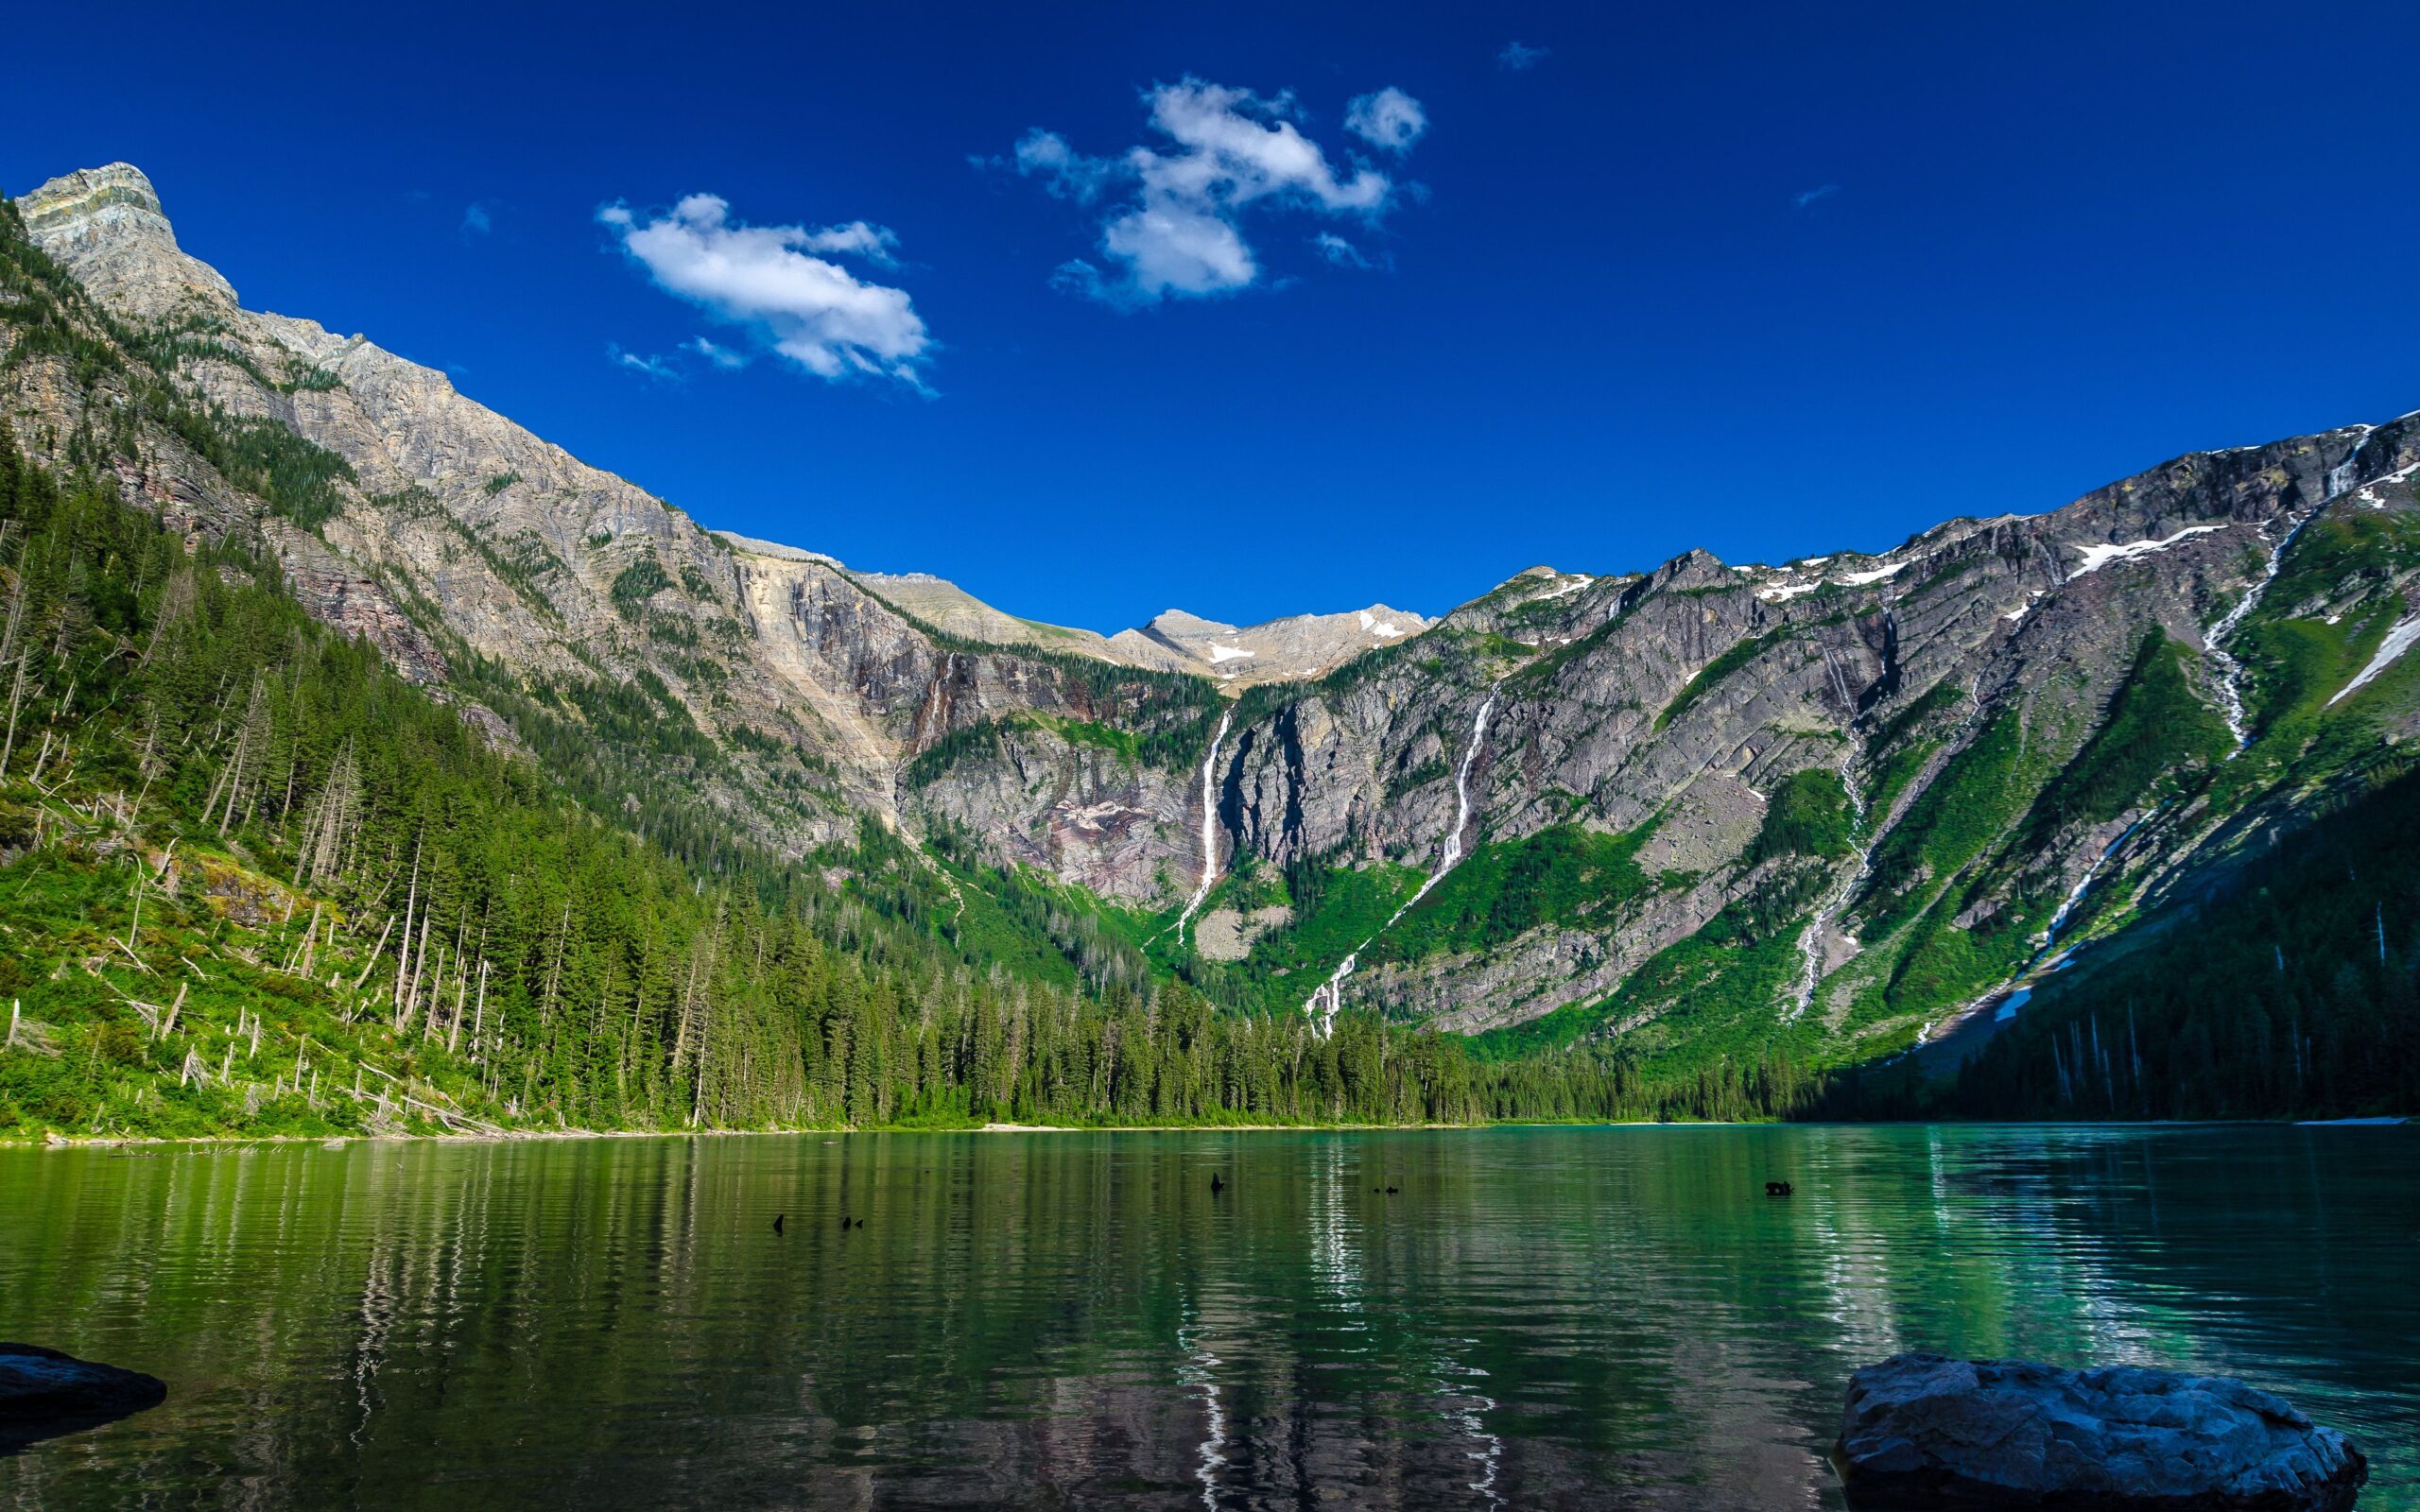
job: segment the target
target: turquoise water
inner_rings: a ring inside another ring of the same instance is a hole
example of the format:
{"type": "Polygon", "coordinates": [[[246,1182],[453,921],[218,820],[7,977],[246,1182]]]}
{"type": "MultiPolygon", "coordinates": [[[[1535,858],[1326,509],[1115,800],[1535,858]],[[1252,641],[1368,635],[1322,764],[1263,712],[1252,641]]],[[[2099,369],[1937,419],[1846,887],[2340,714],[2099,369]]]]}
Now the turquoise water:
{"type": "Polygon", "coordinates": [[[1583,1506],[1762,1509],[1841,1504],[1824,1460],[1850,1370],[1901,1349],[2162,1365],[2239,1376],[2278,1391],[2361,1441],[2377,1466],[2365,1508],[2420,1506],[2419,1129],[2226,1128],[1638,1128],[1346,1133],[881,1135],[0,1152],[0,1333],[150,1371],[172,1384],[166,1406],[0,1461],[0,1507],[908,1507],[1583,1506]]]}

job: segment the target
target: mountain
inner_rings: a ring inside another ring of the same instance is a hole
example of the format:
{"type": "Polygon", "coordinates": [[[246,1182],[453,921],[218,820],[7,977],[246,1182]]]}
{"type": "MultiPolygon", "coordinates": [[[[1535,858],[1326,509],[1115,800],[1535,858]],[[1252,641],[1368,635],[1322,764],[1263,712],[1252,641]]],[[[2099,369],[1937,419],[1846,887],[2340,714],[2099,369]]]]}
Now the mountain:
{"type": "Polygon", "coordinates": [[[1318,678],[1371,648],[1395,644],[1428,627],[1428,619],[1380,605],[1344,613],[1295,615],[1242,628],[1170,609],[1142,627],[1110,635],[1016,616],[983,602],[958,585],[931,574],[853,572],[826,555],[718,530],[713,534],[739,553],[778,560],[812,562],[844,573],[861,587],[929,629],[957,642],[1075,653],[1117,664],[1158,670],[1208,672],[1219,681],[1240,686],[1318,678]]]}
{"type": "Polygon", "coordinates": [[[102,378],[53,355],[9,361],[4,381],[19,445],[46,464],[103,461],[123,497],[199,540],[255,540],[309,610],[451,702],[489,740],[649,833],[710,827],[768,852],[861,877],[868,821],[945,896],[932,928],[1044,954],[1108,950],[1232,1007],[1329,1022],[1342,1010],[1469,1033],[1479,1055],[1512,1057],[1584,1044],[1659,1075],[1722,1066],[1854,1064],[1997,1023],[2002,990],[2207,890],[2271,844],[2392,780],[2420,716],[2414,662],[2420,421],[2412,417],[2174,459],[2042,514],[1966,518],[1945,479],[1941,524],[1886,551],[1732,565],[1697,551],[1642,572],[1529,571],[1432,621],[1383,608],[1237,627],[1173,610],[1109,638],[1015,618],[934,577],[853,573],[826,556],[729,537],[543,441],[363,337],[242,308],[225,279],[181,250],[148,180],[123,163],[50,181],[17,203],[28,232],[195,402],[262,455],[258,488],[237,486],[185,436],[130,415],[102,378]]]}
{"type": "Polygon", "coordinates": [[[1303,614],[1242,627],[1208,620],[1173,608],[1153,618],[1147,626],[1110,637],[1111,647],[1140,660],[1157,653],[1163,660],[1156,664],[1206,666],[1220,681],[1244,686],[1278,681],[1298,681],[1322,676],[1368,650],[1398,643],[1426,629],[1430,622],[1419,615],[1374,605],[1360,610],[1332,614],[1303,614]]]}

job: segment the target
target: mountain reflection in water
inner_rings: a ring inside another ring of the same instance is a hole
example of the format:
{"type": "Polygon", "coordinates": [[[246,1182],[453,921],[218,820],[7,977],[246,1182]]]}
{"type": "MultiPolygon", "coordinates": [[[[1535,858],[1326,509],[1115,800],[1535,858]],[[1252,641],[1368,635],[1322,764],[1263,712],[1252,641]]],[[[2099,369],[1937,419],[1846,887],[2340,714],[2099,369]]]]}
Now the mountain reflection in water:
{"type": "Polygon", "coordinates": [[[2420,1129],[2229,1128],[1647,1128],[1342,1133],[881,1135],[0,1152],[0,1332],[164,1377],[166,1406],[0,1462],[0,1507],[60,1511],[148,1504],[481,1506],[1838,1507],[1824,1452],[1852,1368],[1904,1348],[2083,1362],[2132,1360],[2247,1377],[2354,1435],[2374,1457],[2371,1506],[2420,1502],[2420,1317],[2410,1272],[2420,1129]]]}

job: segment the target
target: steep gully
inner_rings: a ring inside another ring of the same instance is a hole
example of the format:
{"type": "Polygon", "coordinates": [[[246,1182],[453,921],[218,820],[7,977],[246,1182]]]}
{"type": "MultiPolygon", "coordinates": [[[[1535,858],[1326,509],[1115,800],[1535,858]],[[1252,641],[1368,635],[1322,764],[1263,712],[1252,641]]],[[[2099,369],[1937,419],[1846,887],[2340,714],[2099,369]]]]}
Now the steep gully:
{"type": "Polygon", "coordinates": [[[1456,772],[1456,820],[1444,842],[1438,867],[1379,929],[1345,956],[1328,979],[1306,1000],[1304,1009],[1322,1039],[1328,1038],[1341,1005],[1341,987],[1357,968],[1358,955],[1428,894],[1464,858],[1463,835],[1470,819],[1469,775],[1484,737],[1501,682],[1500,679],[1489,690],[1476,715],[1471,739],[1456,772]]]}

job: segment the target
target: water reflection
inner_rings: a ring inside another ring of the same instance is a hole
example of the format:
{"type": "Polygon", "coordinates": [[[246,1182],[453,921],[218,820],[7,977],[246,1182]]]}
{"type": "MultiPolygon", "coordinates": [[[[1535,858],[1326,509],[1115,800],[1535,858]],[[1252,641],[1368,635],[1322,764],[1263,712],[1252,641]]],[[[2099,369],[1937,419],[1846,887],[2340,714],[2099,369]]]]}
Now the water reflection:
{"type": "Polygon", "coordinates": [[[1836,1507],[1823,1459],[1850,1369],[1906,1347],[2077,1361],[2128,1359],[2244,1375],[2360,1437],[2377,1465],[2370,1505],[2420,1500],[2419,1315],[2408,1283],[2420,1135],[2407,1129],[1671,1129],[1329,1135],[885,1136],[0,1154],[0,1332],[163,1375],[174,1395],[154,1413],[0,1462],[0,1507],[515,1505],[1028,1506],[1836,1507]]]}

